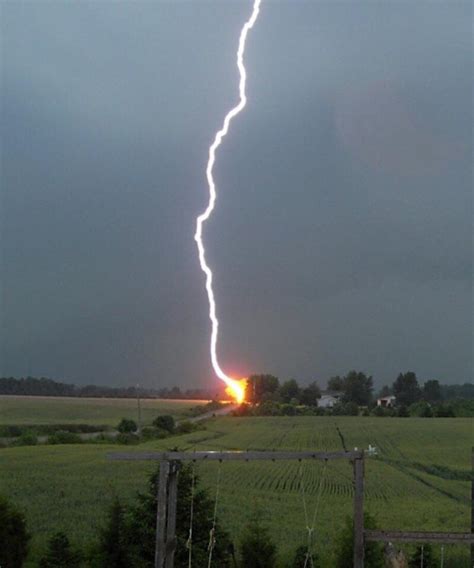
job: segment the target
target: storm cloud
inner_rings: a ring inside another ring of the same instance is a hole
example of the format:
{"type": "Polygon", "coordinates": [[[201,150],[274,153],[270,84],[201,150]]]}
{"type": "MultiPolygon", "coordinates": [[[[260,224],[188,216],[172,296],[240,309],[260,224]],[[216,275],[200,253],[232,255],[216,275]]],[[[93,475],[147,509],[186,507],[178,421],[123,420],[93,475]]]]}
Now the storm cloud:
{"type": "MultiPolygon", "coordinates": [[[[210,262],[214,270],[220,329],[219,355],[228,373],[271,372],[282,377],[321,380],[357,367],[373,374],[378,384],[393,380],[399,371],[415,370],[421,378],[464,383],[472,378],[472,87],[471,2],[276,2],[263,0],[261,15],[247,43],[248,106],[236,120],[218,155],[215,173],[218,189],[217,209],[203,232],[210,262]]],[[[209,327],[206,298],[193,237],[196,217],[207,204],[205,169],[209,145],[226,112],[237,100],[235,53],[239,31],[251,8],[249,2],[199,2],[5,3],[2,7],[2,160],[1,193],[2,375],[43,375],[78,383],[207,386],[214,380],[208,353],[209,327]]]]}

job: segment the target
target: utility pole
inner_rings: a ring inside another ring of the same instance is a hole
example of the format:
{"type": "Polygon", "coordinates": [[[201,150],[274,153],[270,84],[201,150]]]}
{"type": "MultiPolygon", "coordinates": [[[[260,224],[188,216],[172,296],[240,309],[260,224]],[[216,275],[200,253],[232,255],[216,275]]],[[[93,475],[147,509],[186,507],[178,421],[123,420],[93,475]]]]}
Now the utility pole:
{"type": "Polygon", "coordinates": [[[138,434],[141,434],[141,409],[140,394],[139,390],[140,386],[137,382],[136,390],[137,398],[137,415],[138,413],[137,428],[138,434]]]}

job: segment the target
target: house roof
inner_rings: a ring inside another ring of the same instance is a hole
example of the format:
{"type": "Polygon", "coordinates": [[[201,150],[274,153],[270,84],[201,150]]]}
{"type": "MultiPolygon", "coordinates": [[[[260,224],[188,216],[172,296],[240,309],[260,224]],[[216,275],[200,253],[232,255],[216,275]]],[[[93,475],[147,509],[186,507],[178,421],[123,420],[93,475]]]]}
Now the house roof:
{"type": "Polygon", "coordinates": [[[340,391],[324,391],[321,393],[321,397],[329,397],[338,398],[340,397],[344,394],[340,391]]]}

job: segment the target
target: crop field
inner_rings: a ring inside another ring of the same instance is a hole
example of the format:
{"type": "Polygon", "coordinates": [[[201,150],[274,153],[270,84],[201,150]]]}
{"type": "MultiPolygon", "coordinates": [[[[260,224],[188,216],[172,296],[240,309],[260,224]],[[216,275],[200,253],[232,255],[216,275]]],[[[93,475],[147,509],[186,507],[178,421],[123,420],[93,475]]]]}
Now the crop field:
{"type": "MultiPolygon", "coordinates": [[[[208,422],[205,430],[126,448],[133,451],[178,447],[182,449],[336,450],[376,446],[379,454],[366,460],[365,483],[365,509],[376,517],[379,528],[467,531],[470,525],[470,466],[472,439],[472,419],[411,419],[358,417],[277,417],[243,418],[220,417],[208,422]]],[[[0,489],[25,511],[33,535],[31,567],[44,547],[45,541],[52,532],[64,529],[77,544],[85,544],[95,537],[113,496],[118,495],[126,501],[132,499],[137,490],[145,488],[147,478],[154,466],[149,462],[112,462],[107,459],[107,452],[124,450],[123,446],[84,445],[20,447],[0,450],[0,489]]],[[[232,462],[202,464],[195,467],[204,483],[214,495],[219,467],[221,480],[218,511],[222,521],[237,542],[247,518],[259,509],[279,547],[280,566],[291,566],[290,561],[295,548],[306,541],[306,528],[301,489],[303,484],[309,516],[313,516],[319,486],[322,482],[322,495],[315,518],[316,545],[324,566],[333,566],[334,539],[352,508],[352,472],[349,464],[341,461],[324,463],[306,462],[232,462]]],[[[446,546],[444,567],[461,568],[469,566],[467,548],[446,546]]],[[[434,553],[440,558],[439,546],[434,553]]]]}
{"type": "MultiPolygon", "coordinates": [[[[133,398],[129,399],[119,398],[97,398],[4,396],[0,396],[0,425],[58,424],[95,424],[111,426],[116,426],[122,417],[137,420],[137,400],[133,398]]],[[[158,414],[170,414],[177,418],[184,417],[191,407],[208,401],[156,399],[141,399],[141,413],[144,426],[151,423],[158,414]]]]}

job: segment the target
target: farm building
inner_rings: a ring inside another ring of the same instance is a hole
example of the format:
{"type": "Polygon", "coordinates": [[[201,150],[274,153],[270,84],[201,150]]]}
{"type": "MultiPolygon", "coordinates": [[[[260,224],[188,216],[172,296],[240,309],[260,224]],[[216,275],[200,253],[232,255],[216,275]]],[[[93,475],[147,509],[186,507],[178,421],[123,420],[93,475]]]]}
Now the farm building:
{"type": "Polygon", "coordinates": [[[318,407],[325,408],[331,408],[340,401],[342,396],[342,392],[334,391],[326,391],[321,394],[321,396],[318,400],[318,407]]]}
{"type": "Polygon", "coordinates": [[[394,407],[396,402],[396,397],[392,395],[384,397],[382,397],[377,399],[377,406],[384,407],[394,407]]]}

